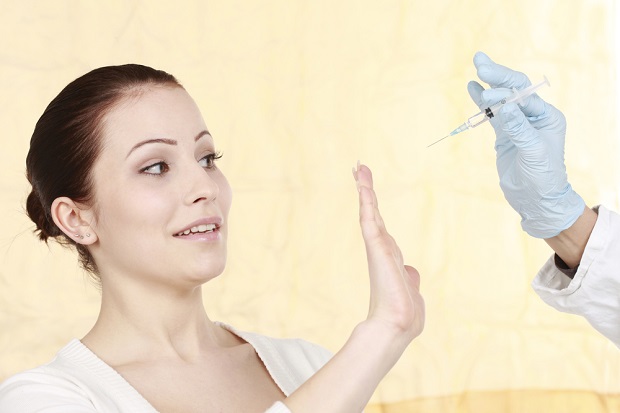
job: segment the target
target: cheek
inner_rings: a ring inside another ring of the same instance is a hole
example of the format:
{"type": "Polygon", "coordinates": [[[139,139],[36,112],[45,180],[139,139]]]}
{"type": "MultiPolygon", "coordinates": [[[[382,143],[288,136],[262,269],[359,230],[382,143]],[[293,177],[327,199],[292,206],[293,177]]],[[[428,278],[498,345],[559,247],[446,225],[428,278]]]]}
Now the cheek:
{"type": "Polygon", "coordinates": [[[143,235],[151,229],[160,230],[162,223],[166,223],[165,218],[170,215],[170,202],[165,202],[167,199],[162,199],[162,195],[154,191],[145,191],[138,188],[134,188],[131,190],[118,190],[108,191],[100,197],[98,203],[99,209],[98,226],[102,231],[114,234],[119,234],[124,233],[123,237],[127,237],[126,233],[135,234],[139,233],[143,235]]]}

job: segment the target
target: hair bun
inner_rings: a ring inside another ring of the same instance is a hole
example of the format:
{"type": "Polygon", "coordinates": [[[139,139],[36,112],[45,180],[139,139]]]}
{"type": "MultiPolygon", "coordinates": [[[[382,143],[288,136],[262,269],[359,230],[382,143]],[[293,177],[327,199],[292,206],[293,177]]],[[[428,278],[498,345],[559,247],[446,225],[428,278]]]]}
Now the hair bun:
{"type": "Polygon", "coordinates": [[[35,223],[36,227],[35,231],[40,240],[47,242],[48,238],[58,236],[61,232],[44,209],[40,198],[35,189],[33,188],[27,198],[26,205],[27,214],[31,220],[35,223]]]}

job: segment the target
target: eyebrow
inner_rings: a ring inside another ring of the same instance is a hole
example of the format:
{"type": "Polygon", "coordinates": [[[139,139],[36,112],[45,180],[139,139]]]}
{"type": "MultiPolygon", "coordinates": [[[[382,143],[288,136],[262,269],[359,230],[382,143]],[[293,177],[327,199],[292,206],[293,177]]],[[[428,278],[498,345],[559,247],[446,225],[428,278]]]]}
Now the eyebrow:
{"type": "MultiPolygon", "coordinates": [[[[155,139],[150,139],[142,141],[133,146],[129,151],[126,157],[127,159],[132,152],[141,147],[148,144],[159,143],[176,146],[178,141],[172,139],[160,138],[155,139]]],[[[197,134],[194,138],[195,143],[201,138],[206,135],[211,135],[207,130],[203,130],[197,134]]]]}

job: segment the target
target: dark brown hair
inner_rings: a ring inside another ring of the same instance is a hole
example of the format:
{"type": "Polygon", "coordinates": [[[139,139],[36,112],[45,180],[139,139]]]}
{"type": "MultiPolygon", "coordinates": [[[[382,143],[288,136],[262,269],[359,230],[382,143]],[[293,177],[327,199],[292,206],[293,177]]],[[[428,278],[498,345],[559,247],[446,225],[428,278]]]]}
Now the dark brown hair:
{"type": "Polygon", "coordinates": [[[128,64],[127,65],[100,67],[78,78],[66,86],[49,104],[35,126],[26,160],[27,177],[33,188],[26,201],[27,214],[36,225],[35,232],[41,240],[47,242],[49,238],[54,238],[62,245],[76,247],[82,267],[97,278],[98,271],[92,256],[86,247],[76,243],[56,226],[51,216],[51,204],[58,197],[65,196],[76,202],[88,205],[92,203],[92,189],[93,184],[91,172],[101,150],[101,135],[103,118],[117,104],[125,98],[141,92],[145,87],[154,86],[183,87],[171,74],[142,65],[128,64]]]}

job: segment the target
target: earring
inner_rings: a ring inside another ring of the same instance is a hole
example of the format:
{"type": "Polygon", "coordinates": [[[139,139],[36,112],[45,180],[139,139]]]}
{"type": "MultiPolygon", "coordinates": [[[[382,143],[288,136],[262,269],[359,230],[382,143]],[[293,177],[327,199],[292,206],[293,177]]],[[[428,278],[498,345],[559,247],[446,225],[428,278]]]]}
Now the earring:
{"type": "Polygon", "coordinates": [[[89,234],[88,232],[86,235],[87,238],[91,236],[90,232],[89,234]]]}

